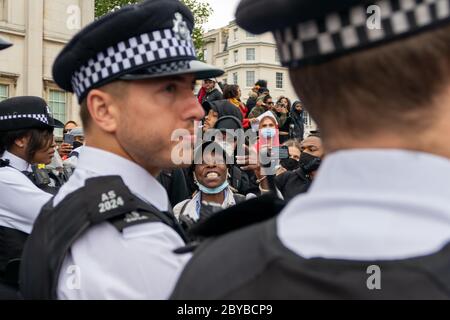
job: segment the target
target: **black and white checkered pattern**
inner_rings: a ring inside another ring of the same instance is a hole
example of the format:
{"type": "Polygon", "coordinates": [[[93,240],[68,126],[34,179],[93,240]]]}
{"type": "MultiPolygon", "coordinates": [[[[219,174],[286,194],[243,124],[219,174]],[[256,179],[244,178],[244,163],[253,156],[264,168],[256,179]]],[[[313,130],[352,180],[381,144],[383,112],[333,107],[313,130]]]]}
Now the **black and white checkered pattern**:
{"type": "MultiPolygon", "coordinates": [[[[95,58],[89,60],[87,64],[83,66],[76,72],[72,78],[72,84],[74,91],[79,99],[92,87],[96,84],[119,74],[124,74],[124,71],[135,69],[140,66],[144,66],[148,64],[158,64],[158,61],[163,62],[171,59],[184,58],[188,60],[196,59],[196,55],[193,43],[191,39],[187,40],[180,39],[171,29],[165,29],[144,34],[134,37],[110,47],[104,51],[97,54],[95,58]]],[[[162,70],[165,68],[173,68],[177,65],[167,62],[165,67],[157,66],[155,70],[162,70]]]]}
{"type": "Polygon", "coordinates": [[[187,70],[189,67],[189,61],[175,61],[177,62],[165,63],[147,68],[148,73],[154,73],[156,74],[174,72],[172,71],[187,70]]]}
{"type": "Polygon", "coordinates": [[[375,7],[362,5],[356,6],[345,12],[329,14],[324,18],[304,22],[292,27],[276,31],[275,36],[279,49],[282,64],[289,67],[296,67],[313,62],[321,57],[331,56],[345,52],[349,50],[367,46],[375,43],[384,41],[419,30],[444,21],[450,21],[450,0],[382,0],[375,3],[375,7]],[[378,15],[381,28],[376,28],[378,15]]]}
{"type": "Polygon", "coordinates": [[[0,121],[12,120],[17,119],[34,119],[43,123],[47,125],[49,124],[48,118],[46,114],[14,114],[10,115],[6,115],[0,116],[0,121]]]}

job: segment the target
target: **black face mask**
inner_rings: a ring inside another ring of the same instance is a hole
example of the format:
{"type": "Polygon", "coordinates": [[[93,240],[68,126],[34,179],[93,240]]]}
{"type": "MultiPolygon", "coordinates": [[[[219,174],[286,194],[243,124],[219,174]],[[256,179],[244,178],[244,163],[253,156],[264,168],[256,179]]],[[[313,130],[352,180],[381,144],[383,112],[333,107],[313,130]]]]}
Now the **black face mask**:
{"type": "Polygon", "coordinates": [[[84,145],[83,144],[83,143],[76,141],[74,142],[73,143],[73,149],[76,149],[84,145]]]}
{"type": "Polygon", "coordinates": [[[282,159],[280,162],[280,163],[286,170],[291,171],[298,169],[300,166],[300,162],[297,160],[290,158],[286,159],[282,159]]]}
{"type": "Polygon", "coordinates": [[[317,157],[305,152],[302,152],[300,159],[300,166],[306,174],[309,174],[319,169],[321,162],[321,158],[317,157]]]}

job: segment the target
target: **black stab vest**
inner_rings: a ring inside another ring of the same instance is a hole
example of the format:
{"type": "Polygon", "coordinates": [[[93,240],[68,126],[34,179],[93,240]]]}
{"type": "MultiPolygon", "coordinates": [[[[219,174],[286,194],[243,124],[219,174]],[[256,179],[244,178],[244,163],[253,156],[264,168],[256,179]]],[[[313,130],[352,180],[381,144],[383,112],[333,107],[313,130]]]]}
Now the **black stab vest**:
{"type": "Polygon", "coordinates": [[[33,231],[28,240],[23,253],[20,274],[20,288],[24,299],[57,299],[58,279],[65,256],[72,245],[90,228],[102,222],[110,222],[120,232],[127,227],[144,223],[161,222],[172,228],[186,241],[185,235],[172,213],[164,213],[133,195],[120,177],[114,176],[87,179],[84,187],[70,194],[54,208],[51,201],[45,205],[35,223],[33,231]]]}
{"type": "Polygon", "coordinates": [[[279,299],[296,300],[303,299],[307,300],[338,299],[450,299],[450,243],[438,252],[430,255],[401,260],[383,261],[361,261],[326,259],[322,258],[306,259],[287,249],[277,236],[276,218],[203,243],[196,251],[193,257],[184,270],[172,295],[172,299],[181,300],[223,299],[228,300],[275,300],[279,299]]]}

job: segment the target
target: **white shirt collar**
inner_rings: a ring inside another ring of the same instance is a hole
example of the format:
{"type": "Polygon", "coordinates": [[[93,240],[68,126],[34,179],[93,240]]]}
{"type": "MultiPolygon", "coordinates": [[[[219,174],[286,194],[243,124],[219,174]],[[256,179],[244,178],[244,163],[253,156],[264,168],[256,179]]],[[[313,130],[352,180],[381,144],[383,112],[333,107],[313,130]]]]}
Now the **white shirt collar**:
{"type": "Polygon", "coordinates": [[[310,190],[311,194],[318,193],[350,191],[356,192],[361,189],[364,193],[377,192],[415,195],[422,197],[430,195],[443,198],[450,202],[450,160],[445,158],[426,153],[392,149],[357,149],[359,150],[339,151],[326,158],[310,190]]]}
{"type": "Polygon", "coordinates": [[[167,211],[169,207],[167,192],[155,178],[138,164],[112,153],[99,149],[85,146],[80,154],[76,170],[83,170],[92,172],[97,176],[119,175],[132,192],[143,200],[149,202],[161,211],[167,211]]]}
{"type": "Polygon", "coordinates": [[[304,257],[319,257],[354,259],[384,259],[412,257],[434,253],[450,241],[450,163],[448,159],[430,154],[400,150],[359,150],[342,151],[329,155],[325,160],[309,192],[294,199],[278,218],[278,230],[280,238],[286,246],[304,257]]]}
{"type": "Polygon", "coordinates": [[[20,171],[32,171],[31,166],[28,162],[21,158],[7,151],[6,150],[1,158],[5,160],[9,160],[9,165],[14,168],[20,171]]]}

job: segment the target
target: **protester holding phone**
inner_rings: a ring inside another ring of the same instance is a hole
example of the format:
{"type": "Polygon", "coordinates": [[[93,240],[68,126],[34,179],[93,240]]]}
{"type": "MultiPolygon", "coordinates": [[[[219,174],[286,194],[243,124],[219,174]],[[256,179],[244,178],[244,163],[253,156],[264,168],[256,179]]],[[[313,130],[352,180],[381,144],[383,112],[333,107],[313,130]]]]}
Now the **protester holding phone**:
{"type": "MultiPolygon", "coordinates": [[[[73,150],[73,146],[72,145],[73,141],[67,140],[67,143],[65,140],[58,148],[58,152],[62,159],[65,160],[72,151],[73,150]]],[[[66,136],[70,131],[78,126],[76,122],[71,120],[65,123],[63,131],[64,136],[63,139],[72,139],[69,137],[66,138],[66,136]]]]}

